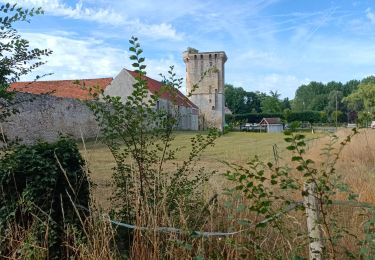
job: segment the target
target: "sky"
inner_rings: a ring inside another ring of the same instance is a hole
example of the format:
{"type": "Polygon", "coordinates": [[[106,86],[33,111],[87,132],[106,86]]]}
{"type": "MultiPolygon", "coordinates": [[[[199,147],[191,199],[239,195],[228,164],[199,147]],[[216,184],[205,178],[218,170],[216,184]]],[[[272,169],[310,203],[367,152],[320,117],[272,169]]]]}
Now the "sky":
{"type": "Polygon", "coordinates": [[[146,60],[148,76],[161,80],[160,73],[165,75],[172,64],[178,77],[185,77],[185,66],[182,59],[182,52],[191,47],[203,51],[225,51],[228,59],[225,65],[225,82],[249,91],[259,91],[263,92],[276,91],[283,97],[293,98],[298,87],[311,81],[329,82],[334,80],[344,82],[354,79],[359,79],[375,74],[375,1],[322,0],[224,0],[81,0],[7,0],[23,7],[43,7],[45,15],[32,17],[30,23],[19,23],[15,26],[22,36],[30,41],[30,46],[51,49],[54,53],[45,59],[47,63],[21,80],[31,80],[37,75],[53,73],[44,80],[115,77],[123,67],[131,69],[131,63],[128,58],[129,39],[134,35],[139,38],[146,60]]]}

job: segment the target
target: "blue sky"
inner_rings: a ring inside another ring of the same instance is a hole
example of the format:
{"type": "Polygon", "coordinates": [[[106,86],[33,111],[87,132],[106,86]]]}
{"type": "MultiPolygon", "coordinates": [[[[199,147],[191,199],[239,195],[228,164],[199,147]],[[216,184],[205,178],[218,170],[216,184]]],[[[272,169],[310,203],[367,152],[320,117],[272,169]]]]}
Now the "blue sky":
{"type": "Polygon", "coordinates": [[[148,67],[148,75],[160,80],[159,73],[166,73],[170,65],[174,65],[178,76],[184,77],[185,67],[181,57],[183,51],[188,47],[193,47],[201,51],[225,51],[228,57],[226,65],[225,82],[252,91],[278,91],[284,97],[293,98],[297,87],[312,80],[326,82],[333,80],[345,82],[352,79],[358,79],[375,74],[375,1],[323,0],[205,0],[165,0],[161,1],[153,0],[80,0],[8,0],[24,7],[43,7],[45,15],[32,18],[31,23],[18,23],[17,27],[24,37],[28,39],[33,47],[48,48],[54,51],[53,55],[47,58],[48,63],[23,80],[28,80],[38,74],[55,73],[46,79],[68,79],[106,77],[114,77],[123,67],[131,68],[128,58],[128,40],[133,35],[138,37],[144,50],[148,67]]]}

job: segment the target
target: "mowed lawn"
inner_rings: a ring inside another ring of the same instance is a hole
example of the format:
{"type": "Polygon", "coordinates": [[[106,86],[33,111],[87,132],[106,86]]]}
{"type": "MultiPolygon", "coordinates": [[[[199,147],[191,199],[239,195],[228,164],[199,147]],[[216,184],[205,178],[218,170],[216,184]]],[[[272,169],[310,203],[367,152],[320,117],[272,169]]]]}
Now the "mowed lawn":
{"type": "MultiPolygon", "coordinates": [[[[284,140],[285,136],[282,134],[255,133],[241,132],[232,132],[218,138],[213,147],[208,147],[201,157],[198,166],[203,166],[209,170],[217,170],[219,175],[225,172],[226,167],[223,161],[239,164],[244,164],[257,155],[260,158],[266,160],[274,160],[274,147],[278,151],[278,155],[282,157],[287,153],[285,148],[287,144],[284,140]]],[[[91,179],[96,186],[94,190],[95,196],[103,206],[108,205],[106,201],[112,192],[111,183],[112,168],[115,167],[115,162],[108,148],[101,143],[89,142],[84,146],[80,144],[80,149],[82,154],[87,160],[90,171],[91,179]]],[[[178,152],[176,162],[178,163],[187,158],[191,148],[191,138],[195,136],[198,132],[176,132],[173,146],[183,149],[178,152]]],[[[309,145],[313,145],[316,139],[322,135],[306,133],[306,136],[309,140],[309,145]]],[[[214,186],[222,186],[218,183],[213,183],[214,186]]]]}

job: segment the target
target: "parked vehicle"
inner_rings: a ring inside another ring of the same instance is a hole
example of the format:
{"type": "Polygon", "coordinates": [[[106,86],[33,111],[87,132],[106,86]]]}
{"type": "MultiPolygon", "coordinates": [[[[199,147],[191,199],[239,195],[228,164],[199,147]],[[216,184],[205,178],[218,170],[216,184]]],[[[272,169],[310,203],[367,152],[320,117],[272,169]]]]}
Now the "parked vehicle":
{"type": "Polygon", "coordinates": [[[375,129],[375,121],[372,121],[371,126],[372,129],[375,129]]]}

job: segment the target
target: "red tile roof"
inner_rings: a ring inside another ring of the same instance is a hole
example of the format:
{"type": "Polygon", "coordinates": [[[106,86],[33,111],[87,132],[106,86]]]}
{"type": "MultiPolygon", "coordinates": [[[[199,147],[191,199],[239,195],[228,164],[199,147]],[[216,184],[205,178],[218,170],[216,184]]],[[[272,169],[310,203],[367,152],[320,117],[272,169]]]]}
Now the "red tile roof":
{"type": "MultiPolygon", "coordinates": [[[[11,84],[9,90],[12,91],[23,92],[35,94],[47,94],[59,97],[70,98],[74,98],[82,100],[88,100],[93,98],[89,93],[89,91],[80,87],[81,85],[89,87],[97,86],[104,90],[112,82],[113,78],[100,78],[98,79],[65,80],[42,81],[28,82],[19,82],[11,84]]],[[[144,75],[144,79],[147,80],[149,90],[154,94],[159,94],[162,99],[166,99],[176,103],[177,104],[182,106],[191,107],[197,109],[199,108],[184,95],[178,90],[177,90],[175,94],[167,91],[163,87],[163,83],[150,78],[144,75]]],[[[128,70],[126,71],[134,78],[138,76],[136,72],[128,70]]]]}
{"type": "Polygon", "coordinates": [[[23,92],[35,94],[47,94],[59,97],[80,99],[81,100],[88,100],[93,98],[89,93],[89,91],[82,88],[80,86],[85,86],[89,87],[98,86],[103,90],[112,82],[113,78],[100,78],[98,79],[92,79],[70,80],[62,80],[46,81],[24,82],[17,82],[11,84],[9,90],[12,91],[23,92]]]}
{"type": "MultiPolygon", "coordinates": [[[[143,75],[143,79],[147,81],[148,85],[148,89],[154,94],[158,94],[162,99],[166,99],[170,101],[174,102],[179,105],[187,107],[192,107],[196,109],[200,109],[184,95],[177,89],[176,88],[176,93],[172,93],[165,88],[163,88],[163,83],[159,81],[153,79],[143,75]]],[[[128,73],[135,78],[139,76],[139,74],[134,71],[127,70],[128,73]]]]}

